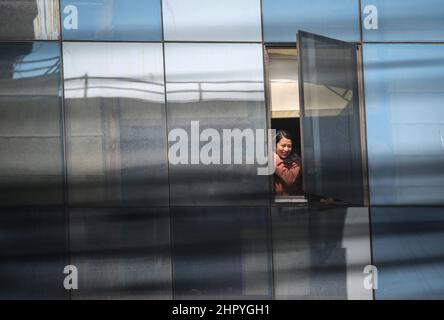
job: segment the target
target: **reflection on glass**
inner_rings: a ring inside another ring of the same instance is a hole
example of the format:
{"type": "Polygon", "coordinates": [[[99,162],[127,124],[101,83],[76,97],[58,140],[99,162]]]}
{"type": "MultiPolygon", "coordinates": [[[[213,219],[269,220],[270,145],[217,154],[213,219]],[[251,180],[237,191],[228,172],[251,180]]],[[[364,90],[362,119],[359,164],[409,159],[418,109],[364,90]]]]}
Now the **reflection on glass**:
{"type": "Polygon", "coordinates": [[[88,0],[61,0],[61,11],[63,34],[63,39],[76,40],[98,40],[141,41],[152,41],[161,40],[161,23],[160,0],[96,0],[92,1],[88,0]]]}
{"type": "Polygon", "coordinates": [[[443,273],[444,267],[444,248],[442,244],[444,240],[444,208],[440,207],[377,207],[371,208],[372,224],[372,238],[374,263],[378,268],[378,288],[375,292],[376,300],[391,299],[444,299],[444,277],[443,273]]]}
{"type": "MultiPolygon", "coordinates": [[[[223,143],[223,129],[230,130],[236,129],[246,130],[250,133],[258,129],[266,129],[264,94],[262,51],[261,45],[250,44],[165,44],[169,133],[174,129],[184,130],[191,141],[191,122],[199,122],[195,132],[200,131],[197,137],[199,141],[203,130],[213,129],[220,138],[219,145],[209,154],[215,156],[207,163],[202,161],[203,150],[206,143],[203,138],[186,156],[184,161],[172,164],[170,159],[170,177],[172,202],[176,205],[205,204],[265,204],[268,196],[268,176],[259,176],[257,171],[259,160],[250,165],[246,160],[246,150],[260,150],[259,145],[265,148],[265,143],[253,137],[253,142],[249,145],[247,138],[226,140],[230,149],[221,150],[223,143]],[[242,152],[242,162],[235,164],[234,154],[242,152]],[[226,162],[223,156],[229,154],[229,150],[233,151],[226,162]]],[[[170,149],[179,141],[173,138],[170,142],[170,149]]]]}
{"type": "Polygon", "coordinates": [[[364,46],[364,62],[368,151],[370,194],[372,204],[444,204],[444,180],[444,109],[441,104],[444,99],[444,47],[440,45],[427,45],[395,44],[389,45],[369,44],[364,46]]]}
{"type": "Polygon", "coordinates": [[[267,210],[263,208],[224,208],[220,207],[182,208],[175,207],[172,211],[173,227],[172,231],[173,247],[173,258],[175,298],[179,299],[192,298],[218,299],[219,298],[230,299],[248,298],[252,299],[271,298],[270,280],[271,275],[270,258],[267,248],[267,225],[266,218],[267,210]]]}
{"type": "Polygon", "coordinates": [[[148,205],[168,205],[168,198],[164,96],[162,49],[160,44],[65,43],[64,48],[64,60],[65,92],[67,119],[67,150],[69,185],[69,200],[72,205],[127,205],[131,206],[148,205]]]}
{"type": "Polygon", "coordinates": [[[314,195],[331,197],[356,204],[363,204],[363,192],[358,92],[357,82],[356,49],[354,45],[305,33],[300,33],[300,52],[301,70],[303,85],[303,105],[304,115],[303,119],[304,159],[304,188],[306,192],[314,195]]]}
{"type": "Polygon", "coordinates": [[[77,267],[80,273],[78,285],[80,289],[72,291],[72,298],[77,299],[171,299],[171,295],[170,230],[168,215],[168,209],[152,208],[148,209],[70,209],[70,235],[71,263],[77,267]]]}
{"type": "Polygon", "coordinates": [[[444,38],[444,2],[441,0],[424,0],[420,1],[414,0],[362,0],[363,37],[364,41],[442,41],[444,38]]]}
{"type": "Polygon", "coordinates": [[[367,300],[372,299],[372,293],[363,287],[362,278],[362,269],[371,262],[369,230],[368,208],[328,208],[284,207],[272,207],[273,262],[275,295],[276,299],[338,299],[367,300]]]}
{"type": "Polygon", "coordinates": [[[323,0],[263,0],[264,38],[264,42],[296,42],[296,35],[299,30],[315,33],[345,41],[358,41],[360,38],[359,25],[359,1],[353,0],[343,0],[339,1],[323,0]]]}
{"type": "Polygon", "coordinates": [[[59,33],[59,29],[58,0],[16,0],[14,1],[0,0],[0,40],[54,40],[58,39],[59,33]]]}
{"type": "Polygon", "coordinates": [[[63,286],[63,268],[67,264],[68,256],[66,236],[65,214],[63,208],[47,208],[41,208],[0,209],[0,299],[68,299],[69,293],[63,286]]]}
{"type": "Polygon", "coordinates": [[[63,200],[63,170],[60,114],[60,62],[59,47],[57,43],[41,42],[37,43],[6,43],[0,44],[0,205],[51,205],[60,204],[63,200]]]}
{"type": "Polygon", "coordinates": [[[204,41],[261,41],[261,7],[260,0],[244,0],[240,1],[236,0],[189,0],[185,1],[181,0],[163,0],[163,16],[165,40],[204,41]]]}

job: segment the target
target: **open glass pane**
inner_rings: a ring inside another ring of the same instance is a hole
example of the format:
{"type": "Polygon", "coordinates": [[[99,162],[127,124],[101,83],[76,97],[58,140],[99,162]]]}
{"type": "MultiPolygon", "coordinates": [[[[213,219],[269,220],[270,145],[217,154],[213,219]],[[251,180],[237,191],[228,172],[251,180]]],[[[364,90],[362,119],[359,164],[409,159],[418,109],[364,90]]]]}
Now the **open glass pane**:
{"type": "Polygon", "coordinates": [[[363,186],[358,89],[356,59],[356,47],[351,44],[304,32],[299,32],[298,38],[300,73],[300,99],[303,134],[303,175],[305,192],[314,195],[333,198],[352,203],[363,204],[363,186]]]}

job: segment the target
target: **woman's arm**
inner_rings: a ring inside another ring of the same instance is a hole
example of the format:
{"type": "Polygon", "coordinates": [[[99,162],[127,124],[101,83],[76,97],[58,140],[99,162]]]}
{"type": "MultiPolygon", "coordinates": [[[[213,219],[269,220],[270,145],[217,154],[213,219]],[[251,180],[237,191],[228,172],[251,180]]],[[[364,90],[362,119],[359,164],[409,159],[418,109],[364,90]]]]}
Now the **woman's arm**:
{"type": "Polygon", "coordinates": [[[275,154],[275,174],[280,177],[286,186],[290,186],[294,184],[296,182],[300,175],[301,167],[296,163],[295,163],[290,167],[289,168],[284,165],[283,161],[279,156],[275,154]]]}

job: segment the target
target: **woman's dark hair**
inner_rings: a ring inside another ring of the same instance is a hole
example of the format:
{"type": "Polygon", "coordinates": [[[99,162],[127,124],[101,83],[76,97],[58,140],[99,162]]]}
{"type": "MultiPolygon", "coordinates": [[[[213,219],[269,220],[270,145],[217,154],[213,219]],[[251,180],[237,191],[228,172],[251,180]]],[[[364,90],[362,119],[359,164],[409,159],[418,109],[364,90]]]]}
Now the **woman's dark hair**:
{"type": "Polygon", "coordinates": [[[300,157],[296,153],[294,148],[295,144],[294,140],[291,134],[288,132],[284,130],[279,130],[276,135],[276,144],[283,138],[285,138],[291,140],[292,142],[293,147],[291,152],[284,160],[283,158],[283,162],[286,167],[290,167],[293,163],[297,163],[300,167],[302,164],[302,162],[300,157]]]}

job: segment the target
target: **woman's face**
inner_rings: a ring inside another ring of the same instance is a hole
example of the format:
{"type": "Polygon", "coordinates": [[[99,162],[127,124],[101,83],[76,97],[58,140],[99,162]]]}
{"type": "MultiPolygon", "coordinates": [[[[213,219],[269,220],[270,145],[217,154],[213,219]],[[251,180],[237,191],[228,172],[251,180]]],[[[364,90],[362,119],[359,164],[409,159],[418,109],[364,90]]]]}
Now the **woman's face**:
{"type": "Polygon", "coordinates": [[[290,154],[292,150],[292,141],[289,139],[283,137],[276,145],[276,152],[281,159],[283,159],[287,158],[290,154]]]}

